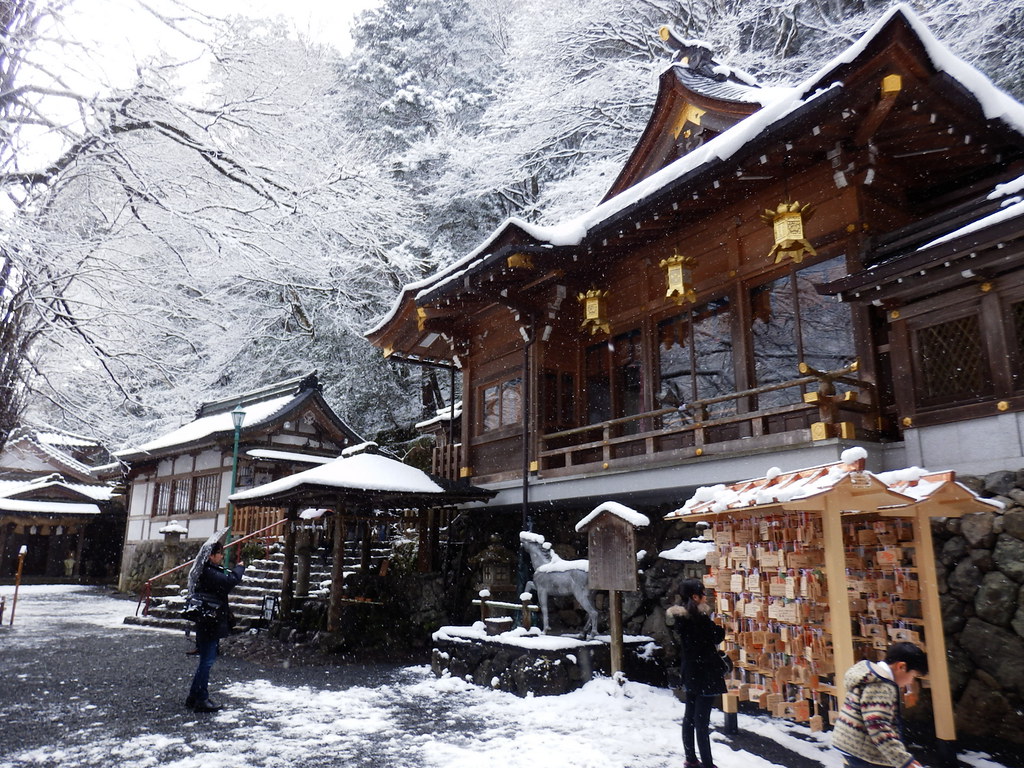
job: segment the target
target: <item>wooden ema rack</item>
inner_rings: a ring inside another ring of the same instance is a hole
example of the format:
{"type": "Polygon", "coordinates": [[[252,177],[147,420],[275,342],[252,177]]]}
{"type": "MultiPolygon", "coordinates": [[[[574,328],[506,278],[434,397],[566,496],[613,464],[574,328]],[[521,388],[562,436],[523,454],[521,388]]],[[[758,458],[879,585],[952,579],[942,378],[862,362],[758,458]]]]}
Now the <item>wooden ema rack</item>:
{"type": "Polygon", "coordinates": [[[887,483],[863,469],[862,459],[739,483],[728,488],[732,495],[697,503],[697,496],[686,507],[665,517],[712,524],[706,535],[715,542],[704,584],[714,593],[718,621],[726,628],[725,650],[735,662],[723,708],[733,713],[738,700],[753,701],[774,715],[808,723],[813,731],[833,721],[844,692],[842,674],[859,659],[881,659],[890,642],[910,640],[928,653],[936,736],[947,743],[956,739],[930,522],[930,517],[953,517],[994,507],[955,482],[952,473],[921,475],[912,481],[887,483]],[[805,492],[788,494],[777,490],[800,481],[808,484],[805,492]]]}
{"type": "MultiPolygon", "coordinates": [[[[808,723],[812,730],[820,730],[838,708],[834,682],[836,666],[828,597],[828,581],[824,568],[824,535],[821,517],[802,513],[786,513],[759,518],[750,517],[715,524],[712,535],[717,548],[706,558],[711,570],[703,582],[715,595],[718,620],[726,629],[725,649],[734,662],[735,670],[726,685],[738,701],[750,701],[780,717],[808,723]]],[[[881,520],[862,525],[851,523],[843,525],[844,572],[850,614],[854,618],[853,657],[881,660],[889,643],[905,639],[923,646],[924,631],[912,524],[906,521],[881,520]]]]}

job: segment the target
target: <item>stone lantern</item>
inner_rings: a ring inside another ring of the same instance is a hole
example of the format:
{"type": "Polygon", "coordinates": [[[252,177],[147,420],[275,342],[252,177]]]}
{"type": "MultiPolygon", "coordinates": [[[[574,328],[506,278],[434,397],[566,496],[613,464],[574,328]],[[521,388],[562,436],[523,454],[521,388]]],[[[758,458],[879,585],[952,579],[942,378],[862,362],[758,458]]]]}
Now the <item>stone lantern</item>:
{"type": "Polygon", "coordinates": [[[499,592],[511,592],[515,590],[515,571],[516,555],[510,550],[501,545],[500,538],[497,534],[492,534],[490,538],[490,545],[469,560],[476,570],[477,582],[476,589],[489,589],[492,593],[499,592]]]}
{"type": "Polygon", "coordinates": [[[164,541],[163,558],[161,571],[165,572],[175,567],[179,562],[181,555],[181,535],[189,533],[187,529],[181,522],[174,521],[161,527],[158,532],[164,534],[164,541]]]}

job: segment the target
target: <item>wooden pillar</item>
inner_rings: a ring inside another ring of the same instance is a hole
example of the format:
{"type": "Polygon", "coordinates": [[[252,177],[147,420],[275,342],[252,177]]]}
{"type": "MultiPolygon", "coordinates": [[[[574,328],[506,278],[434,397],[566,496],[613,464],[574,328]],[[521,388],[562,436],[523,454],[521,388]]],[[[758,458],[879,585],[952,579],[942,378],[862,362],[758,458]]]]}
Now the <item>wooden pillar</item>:
{"type": "Polygon", "coordinates": [[[295,522],[297,514],[296,506],[292,505],[288,510],[284,533],[284,546],[282,570],[282,585],[280,611],[279,615],[286,623],[289,619],[294,600],[294,565],[296,530],[295,522]]]}
{"type": "Polygon", "coordinates": [[[953,751],[951,742],[956,740],[953,701],[947,663],[947,654],[940,607],[938,582],[930,521],[926,510],[918,509],[913,521],[914,539],[916,554],[923,621],[929,666],[929,673],[936,738],[942,742],[948,742],[949,752],[953,751]]]}
{"type": "Polygon", "coordinates": [[[372,527],[369,520],[365,520],[360,524],[362,534],[360,543],[361,547],[360,552],[360,570],[364,575],[369,573],[371,561],[372,537],[372,527]]]}
{"type": "Polygon", "coordinates": [[[428,524],[429,550],[430,554],[429,565],[431,571],[438,571],[440,566],[439,559],[440,548],[439,545],[441,511],[437,509],[432,509],[429,511],[428,524]]]}
{"type": "MultiPolygon", "coordinates": [[[[611,673],[613,677],[622,670],[623,643],[622,622],[622,592],[615,590],[609,590],[609,620],[611,667],[611,673]]],[[[598,628],[594,627],[595,634],[598,628]]]]}
{"type": "Polygon", "coordinates": [[[418,545],[417,571],[424,574],[430,570],[430,564],[429,541],[427,521],[427,512],[421,509],[417,509],[417,523],[419,546],[418,545]]]}
{"type": "Polygon", "coordinates": [[[312,549],[312,533],[304,524],[296,534],[296,575],[295,594],[299,597],[307,597],[309,593],[310,573],[310,564],[312,549]]]}
{"type": "Polygon", "coordinates": [[[826,500],[825,507],[821,512],[823,527],[825,571],[826,575],[835,671],[834,675],[836,694],[840,707],[845,696],[843,677],[846,670],[853,665],[853,638],[846,577],[846,561],[843,537],[843,527],[839,507],[834,505],[830,500],[826,500]]]}
{"type": "Polygon", "coordinates": [[[76,571],[72,575],[80,578],[85,575],[83,568],[82,554],[84,545],[86,526],[77,527],[77,535],[75,558],[75,567],[76,571]]]}
{"type": "Polygon", "coordinates": [[[340,620],[344,586],[344,549],[346,533],[346,523],[343,515],[344,507],[341,499],[339,498],[335,508],[332,556],[332,575],[328,609],[327,626],[328,632],[337,632],[340,628],[340,620]]]}

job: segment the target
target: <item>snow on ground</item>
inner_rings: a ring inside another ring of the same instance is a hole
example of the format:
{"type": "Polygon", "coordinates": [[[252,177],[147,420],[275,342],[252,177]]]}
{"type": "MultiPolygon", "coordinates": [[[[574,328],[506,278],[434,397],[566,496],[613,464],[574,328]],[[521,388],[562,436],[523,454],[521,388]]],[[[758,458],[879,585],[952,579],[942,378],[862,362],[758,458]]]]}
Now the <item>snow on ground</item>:
{"type": "MultiPolygon", "coordinates": [[[[88,768],[129,765],[135,768],[304,768],[313,766],[463,768],[675,768],[683,763],[678,732],[684,708],[670,691],[636,683],[597,678],[581,689],[563,696],[521,698],[451,678],[435,679],[427,667],[360,667],[275,671],[240,662],[227,674],[221,661],[213,672],[215,694],[228,708],[213,715],[193,715],[179,705],[193,661],[174,661],[179,677],[162,681],[167,703],[125,728],[102,702],[98,708],[88,700],[92,692],[61,689],[63,704],[91,710],[52,745],[7,752],[0,737],[0,768],[88,768]]],[[[162,639],[120,623],[124,615],[134,612],[134,602],[114,598],[99,589],[75,586],[32,587],[21,589],[14,631],[0,632],[0,648],[44,649],[60,636],[62,642],[109,642],[115,627],[126,648],[138,648],[108,673],[128,678],[152,665],[154,652],[182,657],[179,637],[162,639]]],[[[805,727],[765,718],[740,715],[741,731],[756,733],[827,768],[842,766],[824,734],[813,734],[805,727]]],[[[714,751],[718,768],[773,768],[778,765],[748,751],[734,749],[715,733],[714,751]]],[[[975,768],[1003,768],[982,754],[962,755],[975,768]]],[[[26,679],[39,671],[6,661],[5,672],[26,679]]],[[[0,712],[20,704],[6,700],[0,685],[0,712]]],[[[6,596],[9,617],[12,589],[0,586],[0,595],[6,596]]],[[[51,717],[56,734],[68,725],[51,717]]],[[[722,713],[714,712],[712,725],[722,727],[722,713]]],[[[67,670],[51,670],[49,674],[64,676],[67,670]]]]}

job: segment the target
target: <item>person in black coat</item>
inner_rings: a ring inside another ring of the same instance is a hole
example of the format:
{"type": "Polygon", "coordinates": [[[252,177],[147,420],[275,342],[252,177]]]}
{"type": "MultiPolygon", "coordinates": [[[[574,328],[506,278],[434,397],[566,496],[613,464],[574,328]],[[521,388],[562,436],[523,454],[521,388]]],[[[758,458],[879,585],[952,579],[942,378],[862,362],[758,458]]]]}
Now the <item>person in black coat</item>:
{"type": "Polygon", "coordinates": [[[680,604],[671,606],[666,613],[666,624],[675,632],[680,649],[682,681],[686,691],[686,705],[682,728],[682,737],[685,755],[684,768],[714,768],[710,743],[710,714],[716,696],[725,693],[724,671],[720,660],[717,646],[724,640],[726,630],[712,621],[703,583],[696,579],[684,579],[679,586],[680,604]],[[698,762],[695,742],[701,756],[698,762]]]}
{"type": "Polygon", "coordinates": [[[214,544],[208,560],[199,576],[195,591],[196,596],[217,607],[215,619],[208,621],[201,621],[196,623],[196,645],[198,653],[198,665],[185,703],[187,707],[199,712],[214,712],[222,708],[210,701],[208,689],[210,672],[219,652],[219,640],[231,633],[233,622],[228,603],[228,594],[242,579],[246,564],[240,562],[230,572],[223,567],[224,554],[223,545],[219,543],[214,544]]]}

